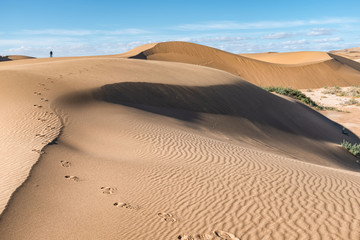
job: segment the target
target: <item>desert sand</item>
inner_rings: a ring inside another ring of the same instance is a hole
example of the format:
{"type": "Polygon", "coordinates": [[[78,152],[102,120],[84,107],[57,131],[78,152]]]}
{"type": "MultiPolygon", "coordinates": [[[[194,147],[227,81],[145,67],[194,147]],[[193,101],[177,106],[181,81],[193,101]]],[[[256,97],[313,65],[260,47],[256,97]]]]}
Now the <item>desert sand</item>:
{"type": "Polygon", "coordinates": [[[166,43],[151,44],[145,45],[119,56],[131,58],[178,62],[200,65],[218,69],[231,73],[258,86],[282,86],[296,88],[320,88],[326,86],[348,86],[357,85],[360,81],[360,72],[359,74],[360,63],[346,59],[352,63],[350,67],[348,62],[339,61],[329,56],[325,53],[313,52],[303,52],[283,54],[275,60],[269,57],[265,60],[256,59],[260,56],[251,58],[251,55],[238,55],[212,48],[192,43],[182,42],[164,42],[166,43]],[[282,64],[286,61],[293,64],[282,64]],[[354,69],[355,64],[358,68],[354,69]],[[313,60],[308,60],[312,58],[316,58],[313,60]],[[294,61],[293,59],[300,59],[294,61]]]}
{"type": "Polygon", "coordinates": [[[354,47],[356,48],[351,48],[339,50],[329,51],[334,54],[335,54],[351,59],[355,61],[360,62],[360,47],[354,47]]]}
{"type": "Polygon", "coordinates": [[[186,54],[173,53],[172,43],[142,46],[124,54],[109,56],[43,59],[32,59],[0,63],[1,114],[0,137],[1,148],[0,195],[0,239],[233,239],[360,239],[360,209],[360,168],[357,159],[340,146],[340,141],[360,142],[359,138],[349,130],[349,134],[342,134],[343,126],[295,100],[270,93],[253,84],[260,82],[267,86],[265,76],[269,73],[269,85],[282,82],[286,87],[294,74],[291,86],[312,86],[351,85],[360,79],[358,70],[332,59],[307,59],[290,66],[265,62],[192,44],[176,43],[177,51],[186,54]],[[298,78],[314,74],[311,79],[297,84],[298,78]],[[239,71],[252,79],[244,80],[232,71],[239,71]],[[163,53],[163,46],[171,48],[171,52],[163,53]]]}

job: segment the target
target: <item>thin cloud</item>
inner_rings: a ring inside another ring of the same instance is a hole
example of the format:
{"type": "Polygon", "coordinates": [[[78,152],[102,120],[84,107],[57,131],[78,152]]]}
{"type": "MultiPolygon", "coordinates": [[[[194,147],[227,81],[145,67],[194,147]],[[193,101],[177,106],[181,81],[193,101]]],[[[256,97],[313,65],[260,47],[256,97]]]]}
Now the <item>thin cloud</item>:
{"type": "Polygon", "coordinates": [[[359,21],[355,19],[345,18],[328,18],[330,19],[314,20],[306,20],[284,21],[270,21],[248,22],[243,22],[245,23],[230,21],[214,22],[210,23],[192,24],[185,24],[175,27],[175,29],[180,30],[192,31],[221,30],[234,30],[257,29],[265,29],[284,28],[305,26],[318,25],[335,24],[354,23],[359,21]]]}
{"type": "Polygon", "coordinates": [[[114,30],[83,30],[81,29],[77,30],[55,29],[32,30],[23,30],[17,33],[20,33],[18,34],[33,35],[47,35],[68,36],[79,36],[100,35],[135,35],[149,33],[149,32],[142,29],[130,28],[126,29],[114,30]]]}
{"type": "Polygon", "coordinates": [[[297,45],[308,44],[309,42],[305,39],[302,39],[298,40],[286,41],[282,42],[282,44],[287,45],[297,45]]]}
{"type": "Polygon", "coordinates": [[[331,35],[333,31],[333,30],[325,28],[315,28],[313,29],[309,32],[306,34],[309,36],[316,36],[331,35]]]}
{"type": "Polygon", "coordinates": [[[278,33],[274,33],[266,35],[261,37],[263,39],[282,39],[294,36],[295,35],[297,34],[293,33],[290,33],[280,32],[278,33]]]}
{"type": "Polygon", "coordinates": [[[334,38],[328,38],[318,39],[314,39],[313,42],[318,43],[322,43],[333,42],[337,42],[344,41],[342,38],[338,37],[334,38]]]}

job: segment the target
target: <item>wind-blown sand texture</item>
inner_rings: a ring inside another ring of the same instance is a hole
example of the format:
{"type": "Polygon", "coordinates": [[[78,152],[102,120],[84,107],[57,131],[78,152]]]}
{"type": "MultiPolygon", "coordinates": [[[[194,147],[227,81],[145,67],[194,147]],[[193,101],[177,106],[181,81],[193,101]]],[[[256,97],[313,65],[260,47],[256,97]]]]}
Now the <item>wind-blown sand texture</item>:
{"type": "Polygon", "coordinates": [[[360,189],[359,167],[355,158],[338,144],[344,139],[353,142],[360,141],[352,132],[344,136],[341,126],[295,100],[281,98],[229,73],[206,67],[180,63],[119,58],[114,56],[26,60],[0,63],[1,105],[1,122],[0,141],[2,149],[0,185],[8,190],[0,192],[3,209],[12,191],[30,174],[27,180],[16,190],[0,218],[0,239],[246,239],[359,239],[360,189]],[[40,160],[32,167],[38,156],[40,160]]]}
{"type": "Polygon", "coordinates": [[[258,60],[271,63],[284,64],[308,64],[321,62],[329,60],[333,60],[332,59],[326,52],[305,51],[303,52],[286,52],[282,53],[274,52],[261,53],[245,54],[240,54],[238,55],[258,60]]]}
{"type": "Polygon", "coordinates": [[[226,71],[238,76],[258,86],[279,86],[297,88],[320,88],[326,86],[349,86],[358,84],[360,81],[360,72],[348,65],[326,56],[326,53],[312,52],[293,53],[282,55],[281,60],[278,60],[273,63],[269,63],[269,58],[264,62],[248,56],[238,55],[212,48],[192,43],[182,42],[164,42],[166,43],[150,44],[142,46],[120,56],[132,58],[167,61],[180,62],[206,66],[226,71]],[[301,59],[297,61],[289,60],[289,62],[295,64],[280,64],[275,62],[285,63],[286,59],[301,59]],[[315,60],[305,61],[312,57],[307,55],[311,55],[315,56],[315,60]]]}

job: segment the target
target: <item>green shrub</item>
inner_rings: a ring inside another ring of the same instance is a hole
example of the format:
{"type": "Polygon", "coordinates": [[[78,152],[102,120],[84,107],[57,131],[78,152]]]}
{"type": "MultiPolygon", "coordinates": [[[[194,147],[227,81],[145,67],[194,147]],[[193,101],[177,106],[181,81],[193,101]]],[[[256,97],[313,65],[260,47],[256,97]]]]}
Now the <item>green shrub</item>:
{"type": "Polygon", "coordinates": [[[336,110],[335,108],[329,107],[324,107],[319,105],[300,91],[289,88],[279,87],[264,87],[263,89],[268,91],[270,92],[274,92],[283,95],[291,97],[300,101],[306,104],[319,110],[336,110]]]}
{"type": "Polygon", "coordinates": [[[341,143],[342,146],[346,149],[352,154],[357,157],[360,157],[360,143],[356,144],[355,142],[355,144],[351,144],[351,143],[344,140],[341,143]]]}

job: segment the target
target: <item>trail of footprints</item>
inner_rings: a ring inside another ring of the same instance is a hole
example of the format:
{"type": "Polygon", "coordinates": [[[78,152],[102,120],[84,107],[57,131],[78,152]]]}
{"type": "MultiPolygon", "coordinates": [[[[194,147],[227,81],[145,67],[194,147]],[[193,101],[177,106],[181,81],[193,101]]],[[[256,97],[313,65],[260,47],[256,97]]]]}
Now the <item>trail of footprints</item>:
{"type": "MultiPolygon", "coordinates": [[[[44,117],[41,117],[37,118],[38,121],[45,122],[48,120],[48,117],[53,115],[54,114],[53,112],[45,111],[44,117]]],[[[50,100],[43,96],[43,92],[39,91],[34,91],[33,94],[40,97],[40,101],[44,102],[48,102],[50,100]]],[[[47,126],[44,130],[48,132],[49,131],[55,130],[56,128],[55,126],[47,125],[47,126]]],[[[44,88],[41,90],[47,91],[51,89],[45,87],[46,85],[46,83],[38,83],[38,87],[39,86],[44,88]]],[[[32,151],[37,153],[40,154],[40,155],[45,153],[43,150],[34,148],[36,149],[32,149],[32,151]]],[[[34,136],[36,137],[45,138],[46,136],[46,134],[38,133],[34,136]]],[[[33,104],[33,107],[41,109],[45,107],[44,106],[39,104],[33,104]]],[[[42,144],[48,144],[52,142],[53,141],[48,140],[47,141],[43,141],[42,144]]],[[[49,83],[54,83],[54,81],[49,78],[47,79],[49,83]]]]}
{"type": "MultiPolygon", "coordinates": [[[[186,240],[241,240],[233,235],[222,231],[215,231],[208,234],[184,235],[179,235],[177,239],[186,240]]],[[[164,221],[169,223],[173,223],[177,222],[177,218],[173,214],[169,213],[162,212],[158,212],[157,216],[164,221]]],[[[122,208],[132,210],[137,210],[141,207],[127,202],[114,202],[113,206],[117,208],[122,208]]],[[[117,188],[105,186],[99,188],[102,192],[102,193],[107,195],[116,194],[117,188]]],[[[33,94],[40,97],[40,102],[47,102],[50,100],[44,97],[42,91],[34,91],[33,94]]],[[[80,178],[78,176],[70,175],[66,175],[63,177],[69,181],[75,182],[79,182],[80,178]]],[[[37,120],[42,122],[46,122],[48,117],[54,114],[53,112],[45,111],[45,117],[37,118],[37,120]]],[[[71,162],[63,160],[61,160],[60,163],[62,167],[67,168],[71,168],[71,162]]],[[[43,87],[42,90],[49,91],[50,89],[46,87],[46,83],[39,83],[38,86],[43,87]]],[[[48,124],[44,131],[54,130],[57,128],[48,124]]],[[[33,151],[41,155],[45,153],[43,150],[37,149],[33,149],[33,151]]],[[[38,104],[32,104],[36,108],[42,109],[45,106],[38,104]]],[[[47,136],[45,134],[38,133],[34,136],[43,138],[47,136]]],[[[44,144],[48,144],[53,141],[48,140],[42,143],[44,144]]],[[[54,83],[54,81],[50,78],[48,78],[49,83],[54,83]]],[[[60,79],[64,76],[60,75],[60,79]]]]}
{"type": "MultiPolygon", "coordinates": [[[[188,235],[184,234],[178,236],[177,239],[184,240],[241,240],[232,234],[222,231],[214,231],[214,232],[203,234],[188,235]]],[[[177,218],[173,214],[169,213],[161,212],[157,212],[157,216],[164,221],[169,223],[173,223],[177,222],[177,218]]],[[[122,208],[132,210],[139,210],[140,206],[136,205],[126,202],[113,202],[113,206],[117,208],[122,208]]],[[[102,186],[100,189],[102,193],[108,195],[112,194],[116,194],[118,188],[106,186],[102,186]]],[[[81,180],[76,176],[66,175],[65,178],[72,181],[77,182],[81,180]]],[[[71,162],[63,160],[60,161],[61,166],[67,168],[71,167],[71,162]]]]}

